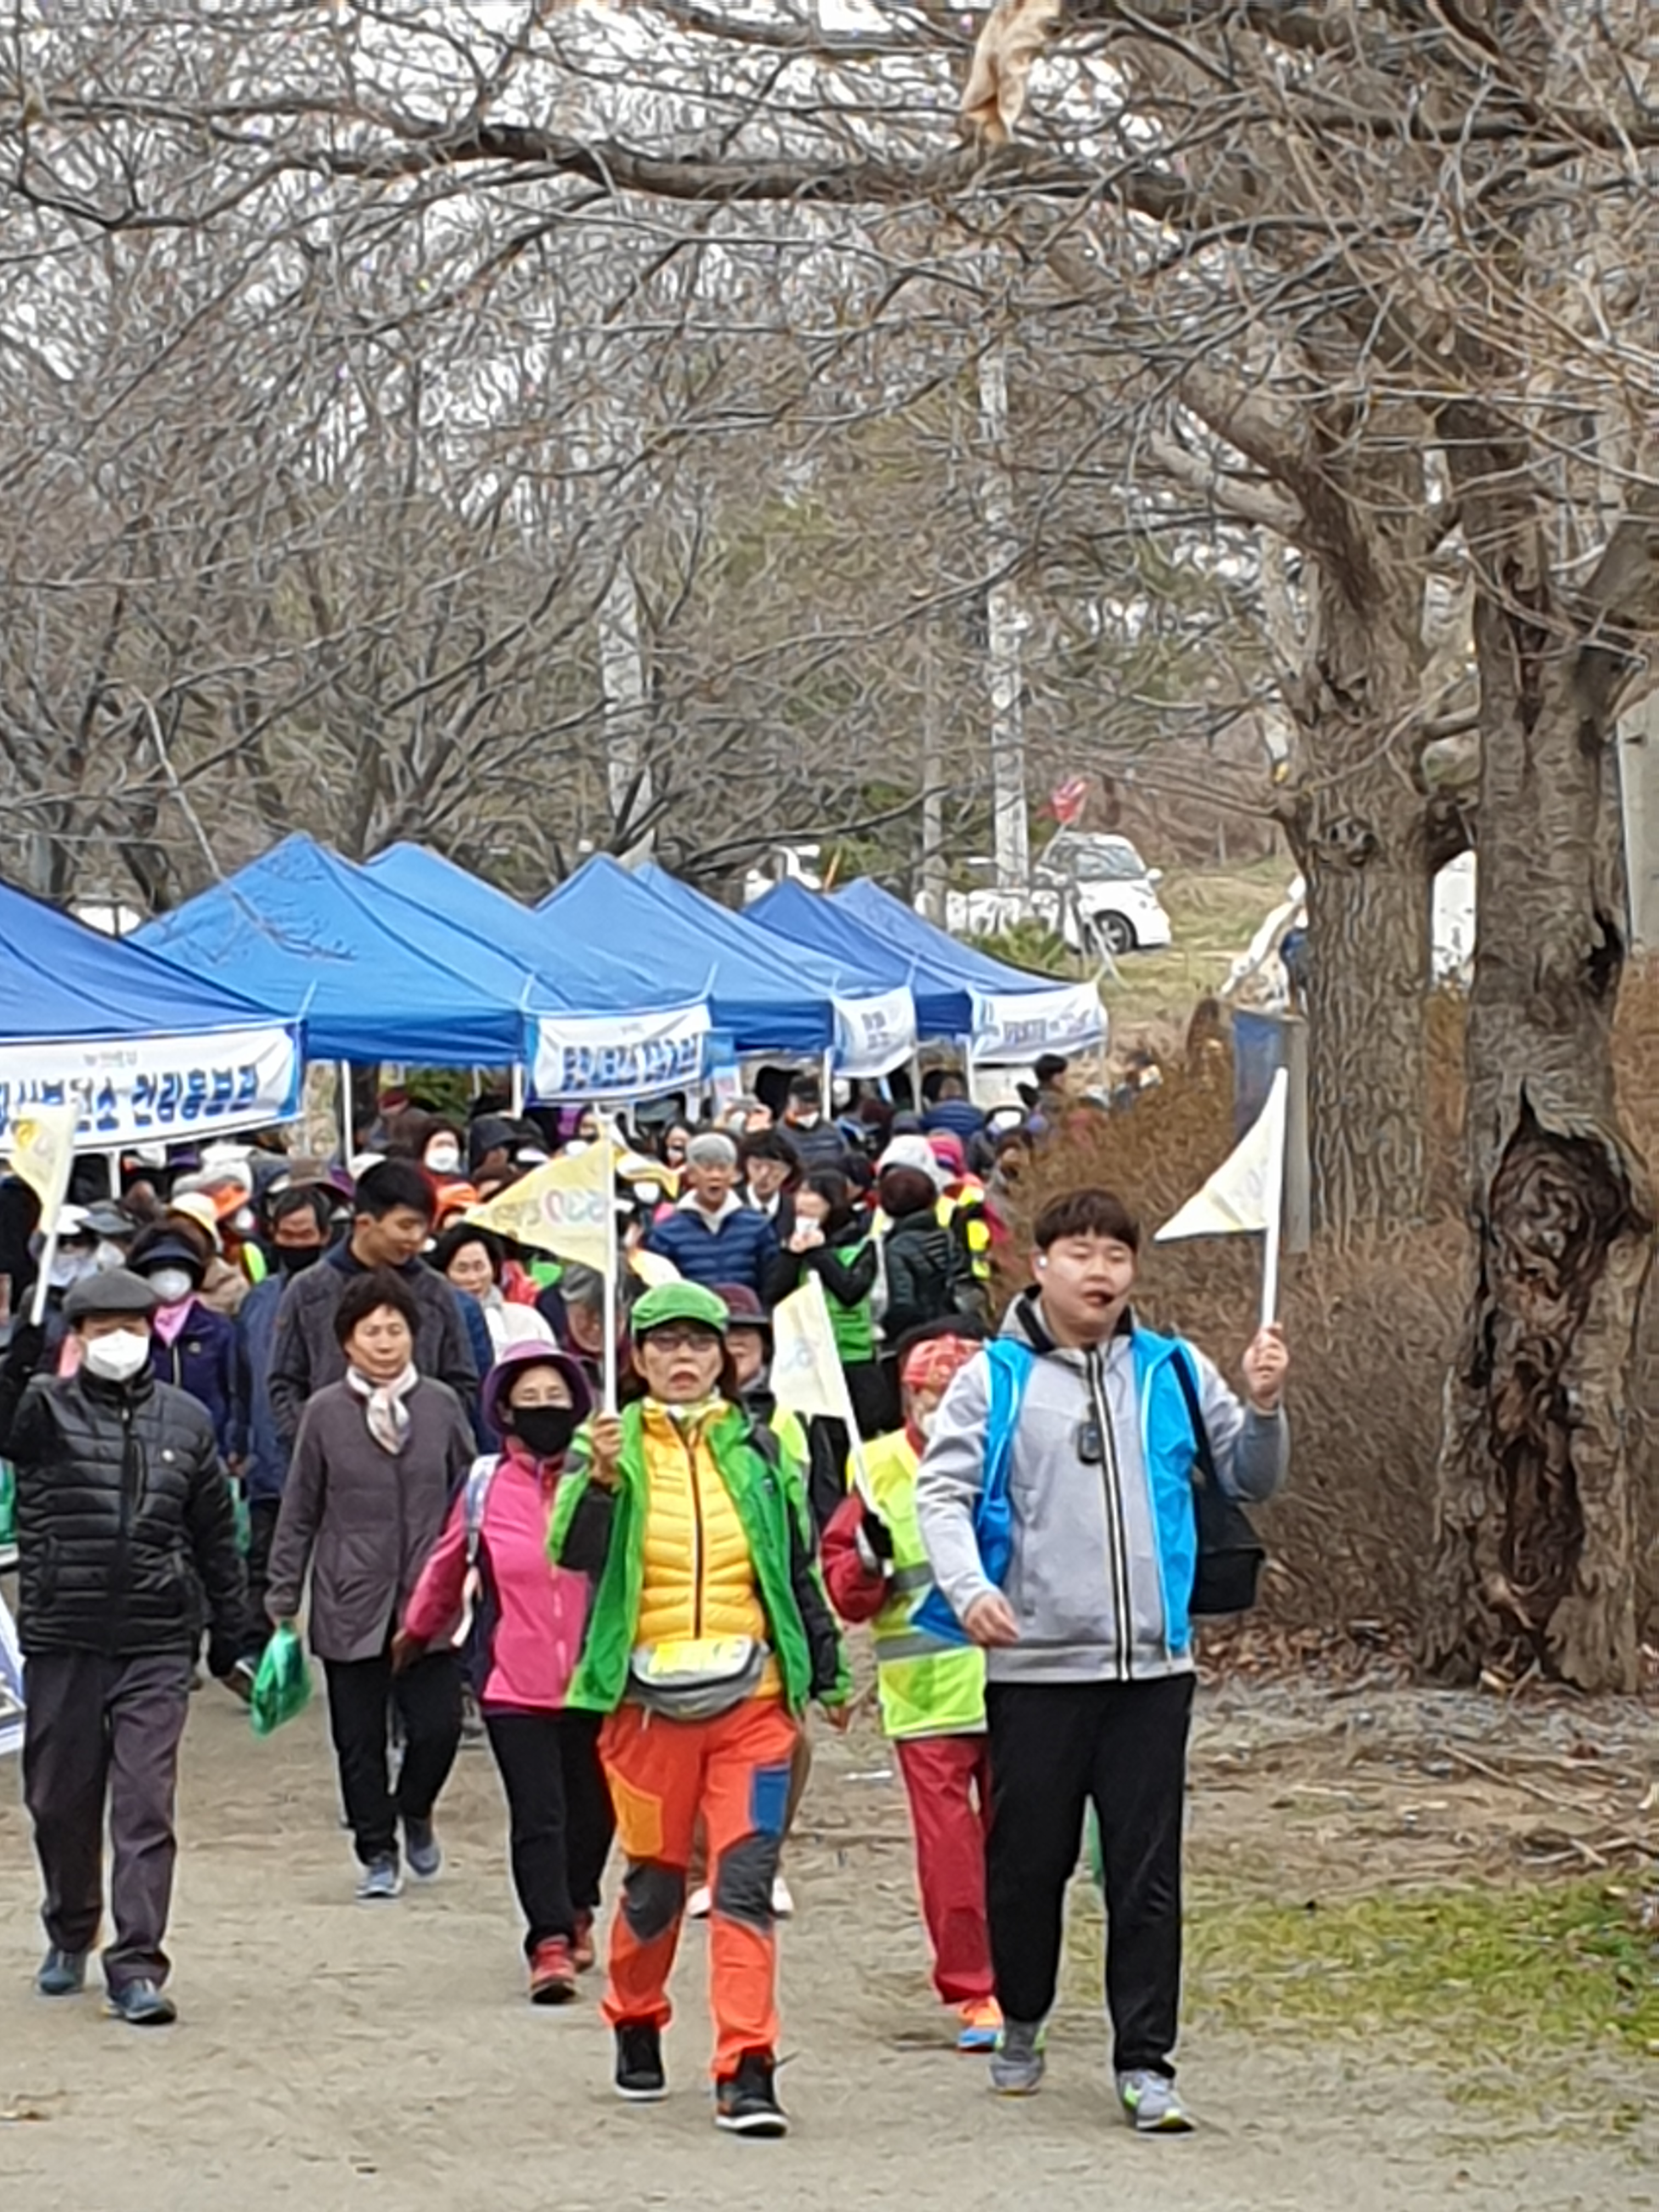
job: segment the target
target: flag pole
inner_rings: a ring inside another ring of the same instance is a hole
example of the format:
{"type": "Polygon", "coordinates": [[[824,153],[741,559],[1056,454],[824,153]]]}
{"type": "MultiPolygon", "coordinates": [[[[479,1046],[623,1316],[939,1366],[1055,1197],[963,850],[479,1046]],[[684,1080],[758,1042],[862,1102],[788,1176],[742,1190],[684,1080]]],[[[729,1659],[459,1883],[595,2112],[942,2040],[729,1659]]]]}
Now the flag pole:
{"type": "Polygon", "coordinates": [[[604,1161],[604,1201],[605,1212],[605,1261],[603,1291],[603,1325],[605,1335],[603,1380],[604,1412],[613,1417],[618,1410],[618,1351],[617,1275],[620,1264],[615,1187],[616,1177],[613,1124],[608,1115],[601,1115],[604,1161]]]}
{"type": "Polygon", "coordinates": [[[1289,1080],[1288,1071],[1281,1066],[1274,1074],[1267,1103],[1267,1111],[1277,1111],[1279,1140],[1268,1159],[1265,1194],[1265,1234],[1261,1324],[1264,1328],[1277,1322],[1283,1221],[1283,1194],[1288,1134],[1287,1095],[1289,1080]]]}
{"type": "MultiPolygon", "coordinates": [[[[839,1401],[838,1416],[847,1429],[854,1490],[868,1509],[877,1510],[864,1459],[864,1443],[844,1369],[837,1357],[832,1363],[834,1380],[832,1389],[839,1401]]],[[[834,1333],[822,1280],[815,1273],[807,1275],[821,1316],[825,1338],[833,1344],[834,1333]]]]}
{"type": "Polygon", "coordinates": [[[58,1255],[61,1215],[61,1208],[54,1212],[51,1226],[47,1232],[38,1265],[39,1270],[33,1293],[30,1311],[30,1326],[40,1328],[44,1322],[52,1270],[58,1255]]]}

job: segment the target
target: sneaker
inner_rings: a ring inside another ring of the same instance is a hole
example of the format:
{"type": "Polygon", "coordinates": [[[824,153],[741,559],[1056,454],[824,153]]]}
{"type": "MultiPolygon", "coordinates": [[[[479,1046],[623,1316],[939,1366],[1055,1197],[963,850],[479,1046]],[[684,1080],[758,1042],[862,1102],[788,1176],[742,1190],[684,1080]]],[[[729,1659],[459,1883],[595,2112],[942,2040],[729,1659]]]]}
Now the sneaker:
{"type": "Polygon", "coordinates": [[[106,2006],[106,2013],[137,2027],[158,2027],[172,2024],[177,2018],[176,2008],[155,1981],[142,1978],[108,1991],[106,2006]]]}
{"type": "Polygon", "coordinates": [[[1039,2087],[1047,2066],[1043,2053],[1044,2031],[1041,2024],[1026,2024],[1005,2021],[989,2068],[991,2087],[997,2094],[1016,2096],[1034,2094],[1039,2087]]]}
{"type": "Polygon", "coordinates": [[[529,1963],[529,1995],[531,2002],[539,2005],[563,2004],[577,1996],[576,1969],[570,1946],[562,1937],[553,1937],[538,1944],[529,1963]]]}
{"type": "Polygon", "coordinates": [[[1180,2100],[1172,2079],[1147,2069],[1118,2074],[1115,2081],[1120,2102],[1139,2133],[1184,2133],[1192,2131],[1195,2123],[1180,2100]]]}
{"type": "Polygon", "coordinates": [[[615,2087],[618,2096],[629,2102],[658,2102],[667,2095],[667,2083],[662,2058],[660,2031],[654,2024],[636,2022],[618,2024],[615,2032],[616,2054],[615,2087]]]}
{"type": "Polygon", "coordinates": [[[591,1911],[580,1911],[576,1914],[571,1951],[573,1961],[579,1974],[592,1969],[597,1960],[594,1914],[591,1911]]]}
{"type": "Polygon", "coordinates": [[[754,2051],[744,2054],[734,2075],[716,2083],[715,2125],[725,2130],[756,2137],[780,2137],[787,2132],[787,2118],[778,2103],[774,2085],[775,2063],[769,2052],[754,2051]]]}
{"type": "Polygon", "coordinates": [[[395,1899],[402,1893],[402,1879],[398,1861],[394,1856],[387,1855],[377,1859],[364,1868],[356,1888],[356,1901],[371,1902],[395,1899]]]}
{"type": "Polygon", "coordinates": [[[34,1986],[41,1996],[55,1997],[80,1993],[85,1987],[88,1954],[71,1952],[53,1946],[48,1949],[36,1975],[34,1986]]]}
{"type": "Polygon", "coordinates": [[[792,1892],[784,1878],[780,1875],[773,1881],[771,1899],[774,1919],[787,1920],[794,1917],[795,1906],[792,1892]]]}
{"type": "Polygon", "coordinates": [[[404,1822],[404,1854],[411,1874],[418,1881],[428,1882],[436,1879],[444,1865],[443,1854],[431,1820],[405,1819],[404,1822]]]}
{"type": "Polygon", "coordinates": [[[996,2051],[1003,2024],[1000,2008],[993,1998],[964,2003],[957,2008],[961,2025],[957,2041],[957,2049],[967,2052],[989,2052],[996,2051]]]}
{"type": "Polygon", "coordinates": [[[708,1885],[703,1884],[692,1890],[688,1898],[685,1907],[685,1917],[691,1920],[706,1920],[710,1917],[712,1907],[712,1891],[708,1885]]]}

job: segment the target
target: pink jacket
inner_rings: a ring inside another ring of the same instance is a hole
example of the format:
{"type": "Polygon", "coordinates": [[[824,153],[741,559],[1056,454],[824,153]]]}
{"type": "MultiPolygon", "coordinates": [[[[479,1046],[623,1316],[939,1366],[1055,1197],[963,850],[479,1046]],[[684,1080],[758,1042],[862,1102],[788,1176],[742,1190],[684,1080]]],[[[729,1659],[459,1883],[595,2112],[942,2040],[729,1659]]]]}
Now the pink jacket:
{"type": "MultiPolygon", "coordinates": [[[[478,1563],[483,1586],[476,1601],[475,1616],[487,1638],[488,1660],[478,1700],[484,1709],[544,1711],[562,1707],[583,1639],[589,1594],[586,1577],[554,1566],[547,1556],[548,1526],[560,1468],[538,1469],[511,1444],[498,1460],[484,1499],[478,1563]]],[[[452,1638],[461,1620],[466,1572],[465,1485],[454,1499],[440,1538],[423,1567],[405,1611],[403,1626],[422,1644],[433,1644],[452,1638]]]]}

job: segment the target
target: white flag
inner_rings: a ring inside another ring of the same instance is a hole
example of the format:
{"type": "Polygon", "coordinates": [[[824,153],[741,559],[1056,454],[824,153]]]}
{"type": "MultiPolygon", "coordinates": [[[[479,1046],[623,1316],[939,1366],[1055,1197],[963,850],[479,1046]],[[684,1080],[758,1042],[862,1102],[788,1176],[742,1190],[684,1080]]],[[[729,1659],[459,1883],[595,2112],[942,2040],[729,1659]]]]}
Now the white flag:
{"type": "Polygon", "coordinates": [[[817,1273],[809,1274],[801,1287],[781,1301],[773,1312],[774,1351],[770,1374],[771,1389],[780,1407],[808,1419],[822,1416],[845,1420],[848,1413],[848,1394],[822,1283],[817,1273]]]}
{"type": "Polygon", "coordinates": [[[1287,1079],[1283,1070],[1276,1073],[1267,1100],[1257,1119],[1240,1143],[1194,1196],[1155,1235],[1156,1243],[1195,1237],[1264,1231],[1278,1216],[1285,1140],[1287,1079]]]}

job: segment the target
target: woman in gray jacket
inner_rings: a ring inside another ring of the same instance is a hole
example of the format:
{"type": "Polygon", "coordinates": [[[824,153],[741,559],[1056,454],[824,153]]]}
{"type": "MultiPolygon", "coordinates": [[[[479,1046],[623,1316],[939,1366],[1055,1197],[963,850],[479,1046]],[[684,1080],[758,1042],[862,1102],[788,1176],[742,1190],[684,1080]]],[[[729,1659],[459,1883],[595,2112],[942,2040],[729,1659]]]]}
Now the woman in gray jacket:
{"type": "Polygon", "coordinates": [[[343,1801],[362,1871],[357,1893],[362,1902],[395,1898],[401,1889],[398,1823],[411,1873],[429,1881],[442,1867],[431,1813],[454,1759],[461,1728],[460,1674],[455,1651],[443,1646],[394,1669],[392,1632],[474,1455],[471,1432],[454,1392],[419,1375],[412,1361],[419,1310],[401,1277],[384,1268],[352,1276],[341,1292],[335,1323],[348,1374],[312,1396],[301,1419],[272,1548],[265,1606],[274,1623],[292,1622],[308,1569],[311,1575],[310,1643],[325,1665],[331,1723],[343,1801]],[[394,1705],[402,1723],[405,1747],[395,1796],[389,1784],[386,1754],[388,1717],[394,1705]]]}

